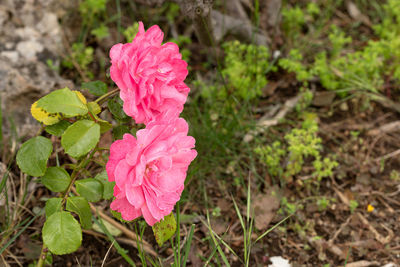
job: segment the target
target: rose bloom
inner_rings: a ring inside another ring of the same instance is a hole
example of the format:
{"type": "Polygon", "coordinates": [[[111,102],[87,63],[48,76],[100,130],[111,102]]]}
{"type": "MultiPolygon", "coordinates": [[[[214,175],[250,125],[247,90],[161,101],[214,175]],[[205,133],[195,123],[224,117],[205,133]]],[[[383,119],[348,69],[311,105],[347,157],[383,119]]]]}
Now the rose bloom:
{"type": "Polygon", "coordinates": [[[115,181],[114,194],[115,198],[111,205],[111,209],[120,212],[124,220],[132,220],[142,215],[149,225],[153,225],[172,212],[174,206],[179,199],[184,188],[184,183],[188,166],[198,153],[193,149],[195,145],[195,139],[188,135],[188,125],[184,119],[170,116],[171,119],[158,119],[151,122],[145,128],[137,132],[137,139],[130,134],[125,134],[122,140],[115,141],[110,148],[110,156],[106,168],[109,181],[115,181]]]}
{"type": "Polygon", "coordinates": [[[137,123],[148,123],[156,116],[169,110],[177,110],[178,114],[182,112],[184,103],[185,103],[190,89],[186,85],[184,81],[188,73],[187,64],[181,57],[178,46],[174,43],[169,42],[162,45],[163,33],[157,25],[154,25],[145,32],[143,23],[139,21],[139,30],[136,36],[131,43],[121,44],[117,44],[112,47],[110,51],[111,61],[112,65],[110,69],[111,78],[117,84],[120,89],[120,96],[124,103],[123,108],[126,114],[134,118],[137,123]]]}

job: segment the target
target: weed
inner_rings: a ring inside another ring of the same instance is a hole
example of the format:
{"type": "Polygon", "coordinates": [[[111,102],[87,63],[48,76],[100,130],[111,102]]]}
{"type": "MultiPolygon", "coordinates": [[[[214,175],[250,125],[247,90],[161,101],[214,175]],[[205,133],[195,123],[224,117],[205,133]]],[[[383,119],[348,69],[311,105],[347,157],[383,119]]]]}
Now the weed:
{"type": "Polygon", "coordinates": [[[130,26],[126,28],[123,32],[123,36],[124,35],[127,42],[132,42],[132,41],[138,32],[139,30],[139,24],[136,22],[130,26]]]}
{"type": "Polygon", "coordinates": [[[82,43],[74,43],[71,48],[72,50],[71,54],[68,57],[63,60],[62,64],[66,67],[71,69],[77,66],[74,65],[77,64],[85,75],[86,75],[90,78],[93,78],[93,74],[89,69],[89,64],[93,62],[93,56],[94,50],[91,46],[87,47],[82,43]]]}
{"type": "Polygon", "coordinates": [[[359,205],[359,203],[355,200],[350,200],[349,203],[350,212],[353,213],[354,213],[357,208],[359,205]]]}
{"type": "Polygon", "coordinates": [[[318,125],[315,114],[309,113],[304,113],[305,118],[300,128],[293,128],[289,133],[284,136],[285,143],[276,141],[271,145],[258,147],[254,150],[260,157],[261,162],[267,166],[270,175],[286,181],[291,181],[292,177],[300,173],[306,165],[305,160],[308,158],[312,158],[312,164],[314,171],[312,172],[311,177],[315,177],[319,182],[322,178],[331,176],[334,168],[338,166],[338,163],[330,156],[323,157],[321,154],[322,150],[322,140],[318,136],[318,125]],[[287,162],[285,166],[284,162],[287,162]]]}
{"type": "Polygon", "coordinates": [[[222,74],[228,79],[228,88],[218,88],[218,90],[233,90],[230,92],[226,91],[220,94],[225,97],[228,93],[232,93],[235,96],[243,100],[248,100],[257,98],[262,93],[261,89],[266,86],[267,80],[265,76],[267,72],[274,68],[270,63],[269,59],[270,55],[268,50],[265,46],[261,46],[241,44],[238,40],[232,42],[228,42],[223,45],[226,54],[225,59],[225,68],[222,70],[222,74]]]}

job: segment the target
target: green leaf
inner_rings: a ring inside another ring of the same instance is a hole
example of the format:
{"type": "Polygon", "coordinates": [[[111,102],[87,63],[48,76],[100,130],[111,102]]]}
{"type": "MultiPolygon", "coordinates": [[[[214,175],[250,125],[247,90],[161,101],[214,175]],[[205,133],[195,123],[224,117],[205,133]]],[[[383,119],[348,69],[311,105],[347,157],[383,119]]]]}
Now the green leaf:
{"type": "Polygon", "coordinates": [[[71,181],[70,175],[68,173],[65,169],[58,167],[49,167],[45,173],[45,175],[41,178],[41,182],[50,190],[54,192],[61,192],[65,191],[68,187],[71,181]]]}
{"type": "Polygon", "coordinates": [[[67,121],[63,120],[55,124],[47,126],[45,129],[46,132],[53,135],[57,136],[61,136],[67,128],[72,124],[67,121]]]}
{"type": "Polygon", "coordinates": [[[94,115],[96,115],[100,113],[101,111],[101,107],[95,102],[88,102],[87,105],[90,112],[94,115]]]}
{"type": "Polygon", "coordinates": [[[82,232],[81,228],[79,224],[70,213],[65,211],[61,211],[53,214],[47,219],[43,227],[42,232],[42,236],[44,244],[46,245],[53,254],[60,255],[71,253],[75,251],[80,247],[82,239],[82,232]]]}
{"type": "Polygon", "coordinates": [[[176,226],[176,221],[174,216],[173,213],[170,214],[164,217],[164,219],[157,223],[152,226],[153,232],[156,240],[159,246],[162,246],[163,243],[172,237],[176,230],[177,224],[176,226]]]}
{"type": "Polygon", "coordinates": [[[47,200],[45,206],[46,219],[47,219],[53,214],[58,211],[61,211],[62,207],[62,198],[51,198],[47,200]]]}
{"type": "Polygon", "coordinates": [[[99,181],[103,184],[103,199],[111,199],[113,196],[113,194],[115,182],[109,182],[106,170],[104,170],[95,176],[95,179],[99,181]]]}
{"type": "Polygon", "coordinates": [[[110,111],[116,119],[121,120],[123,120],[129,118],[125,113],[123,110],[122,101],[119,97],[114,97],[114,98],[109,100],[108,103],[108,107],[110,111]]]}
{"type": "Polygon", "coordinates": [[[106,132],[111,129],[112,129],[112,124],[105,120],[100,119],[97,115],[93,115],[94,117],[97,121],[97,122],[100,126],[100,133],[102,134],[106,132]]]}
{"type": "Polygon", "coordinates": [[[100,136],[100,126],[94,122],[89,120],[81,120],[76,122],[67,129],[62,136],[61,143],[66,153],[76,158],[80,157],[86,154],[95,147],[99,140],[100,136]]]}
{"type": "Polygon", "coordinates": [[[86,89],[92,94],[96,96],[101,96],[105,94],[108,90],[107,86],[104,82],[100,81],[93,81],[91,82],[86,82],[82,83],[82,89],[86,89]]]}
{"type": "Polygon", "coordinates": [[[85,179],[79,180],[75,182],[77,192],[89,201],[94,202],[100,201],[103,195],[103,187],[102,183],[95,179],[91,178],[89,178],[85,179]]]}
{"type": "Polygon", "coordinates": [[[69,211],[75,212],[79,216],[82,227],[82,228],[87,229],[91,229],[92,227],[92,215],[88,201],[84,198],[82,197],[75,196],[71,197],[68,197],[66,204],[66,209],[69,211]]]}
{"type": "Polygon", "coordinates": [[[112,130],[112,124],[107,121],[99,119],[98,122],[98,123],[100,126],[100,130],[101,134],[102,134],[110,130],[111,128],[112,130]]]}
{"type": "Polygon", "coordinates": [[[50,113],[61,113],[68,117],[70,117],[87,114],[88,110],[87,106],[82,102],[77,94],[68,88],[56,90],[38,100],[37,105],[39,107],[50,113]]]}
{"type": "Polygon", "coordinates": [[[114,140],[118,140],[123,138],[123,136],[125,133],[129,133],[130,131],[129,132],[129,127],[126,125],[120,125],[118,126],[113,128],[112,132],[114,139],[114,140]]]}
{"type": "MultiPolygon", "coordinates": [[[[104,220],[99,218],[98,220],[102,223],[108,232],[113,236],[117,236],[121,235],[122,231],[117,228],[108,222],[104,220]]],[[[105,233],[105,232],[98,224],[94,224],[92,229],[98,232],[106,234],[105,233]]]]}
{"type": "Polygon", "coordinates": [[[53,150],[52,144],[50,140],[42,136],[38,136],[30,139],[22,145],[18,152],[16,157],[17,163],[20,169],[25,173],[32,176],[41,176],[45,174],[47,162],[53,150]]]}

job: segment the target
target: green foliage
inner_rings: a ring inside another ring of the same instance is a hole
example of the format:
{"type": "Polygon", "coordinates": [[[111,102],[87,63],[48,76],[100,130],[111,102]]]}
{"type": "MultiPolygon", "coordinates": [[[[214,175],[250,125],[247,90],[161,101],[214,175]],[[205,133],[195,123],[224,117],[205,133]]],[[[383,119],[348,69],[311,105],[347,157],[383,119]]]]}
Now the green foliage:
{"type": "Polygon", "coordinates": [[[256,147],[255,152],[260,156],[260,160],[267,166],[269,174],[274,177],[288,179],[302,172],[305,165],[305,159],[313,159],[312,164],[314,168],[314,172],[310,176],[318,178],[318,181],[325,177],[328,177],[332,175],[332,170],[339,165],[330,156],[324,157],[321,156],[322,148],[322,140],[318,136],[318,125],[315,114],[306,114],[303,122],[301,128],[293,128],[289,133],[284,136],[285,143],[281,143],[280,141],[276,141],[271,145],[256,147]],[[286,167],[282,162],[287,162],[286,167]]]}
{"type": "Polygon", "coordinates": [[[259,156],[260,154],[260,160],[268,166],[268,171],[272,176],[277,177],[281,177],[283,173],[283,170],[281,166],[281,160],[285,155],[286,157],[286,150],[282,148],[282,145],[280,141],[276,141],[271,145],[270,145],[262,147],[258,147],[254,150],[259,156]]]}
{"type": "Polygon", "coordinates": [[[107,200],[112,198],[113,196],[113,190],[115,183],[116,182],[109,182],[108,179],[107,172],[104,170],[95,176],[95,179],[101,182],[103,186],[103,194],[102,198],[107,200]]]}
{"type": "Polygon", "coordinates": [[[135,37],[139,30],[139,24],[137,21],[130,26],[125,29],[123,33],[127,42],[132,42],[132,41],[135,37]]]}
{"type": "Polygon", "coordinates": [[[87,114],[88,110],[87,106],[82,101],[77,94],[68,88],[59,89],[54,91],[38,100],[37,105],[38,107],[43,109],[47,112],[53,114],[60,113],[67,117],[72,117],[80,115],[84,115],[87,114]]]}
{"type": "Polygon", "coordinates": [[[282,24],[283,30],[285,34],[291,41],[292,42],[298,37],[301,32],[302,27],[305,23],[306,21],[305,14],[299,6],[295,6],[297,7],[289,8],[283,8],[281,12],[282,16],[282,24]]]}
{"type": "Polygon", "coordinates": [[[65,169],[58,167],[49,167],[43,177],[41,178],[41,182],[50,190],[54,192],[61,192],[65,191],[68,187],[71,181],[70,175],[68,173],[65,169]]]}
{"type": "Polygon", "coordinates": [[[383,39],[389,40],[392,39],[397,38],[400,34],[400,2],[397,0],[388,0],[384,6],[383,6],[385,13],[385,15],[381,24],[377,25],[374,26],[374,29],[379,36],[383,39]]]}
{"type": "Polygon", "coordinates": [[[300,98],[298,102],[295,107],[296,111],[299,113],[300,113],[306,109],[312,102],[314,96],[311,90],[307,89],[309,88],[302,87],[301,89],[300,98]]]}
{"type": "Polygon", "coordinates": [[[331,27],[331,31],[328,36],[329,39],[331,43],[332,47],[331,53],[332,57],[335,57],[339,55],[342,51],[346,44],[350,44],[352,42],[352,38],[350,37],[346,37],[344,32],[337,27],[336,25],[332,25],[331,27]]]}
{"type": "Polygon", "coordinates": [[[157,223],[153,225],[152,229],[158,245],[161,246],[164,242],[168,240],[173,236],[176,231],[177,226],[174,214],[172,213],[164,217],[164,219],[157,223]]]}
{"type": "Polygon", "coordinates": [[[101,81],[93,81],[89,82],[86,82],[82,83],[82,89],[86,89],[92,94],[96,96],[101,96],[107,93],[108,89],[107,84],[101,81]]]}
{"type": "Polygon", "coordinates": [[[187,36],[181,35],[180,34],[177,38],[173,38],[168,41],[176,43],[179,47],[180,49],[180,53],[182,54],[182,59],[188,62],[191,55],[191,51],[189,49],[185,48],[186,45],[190,45],[192,42],[191,38],[187,36]]]}
{"type": "Polygon", "coordinates": [[[62,211],[62,198],[51,198],[47,200],[45,206],[46,219],[47,219],[53,214],[58,211],[62,211]]]}
{"type": "Polygon", "coordinates": [[[45,131],[50,134],[58,137],[62,136],[62,135],[65,131],[65,130],[72,124],[67,121],[63,120],[59,122],[58,123],[46,126],[45,131]]]}
{"type": "Polygon", "coordinates": [[[42,234],[43,242],[53,254],[60,255],[71,253],[77,250],[81,244],[82,238],[82,232],[81,228],[79,224],[69,212],[61,211],[52,214],[46,221],[43,227],[42,234]]]}
{"type": "Polygon", "coordinates": [[[359,203],[355,200],[350,200],[349,203],[350,212],[353,213],[354,213],[354,212],[357,208],[359,205],[359,203]]]}
{"type": "MultiPolygon", "coordinates": [[[[328,35],[330,50],[316,53],[312,60],[312,64],[307,63],[299,49],[295,48],[291,50],[286,58],[281,58],[278,65],[289,72],[294,72],[298,81],[306,85],[313,77],[318,77],[323,87],[329,90],[337,90],[343,97],[347,92],[360,91],[369,91],[375,93],[382,91],[384,85],[385,77],[398,81],[400,80],[400,27],[398,26],[400,17],[400,10],[398,1],[394,0],[390,0],[384,5],[385,15],[381,24],[373,26],[380,40],[371,40],[365,46],[353,52],[345,47],[352,42],[352,38],[348,36],[338,26],[332,25],[328,35]]],[[[284,16],[290,19],[292,15],[300,12],[293,9],[291,12],[283,11],[284,16]]],[[[304,21],[299,14],[299,22],[304,21]]]]}
{"type": "Polygon", "coordinates": [[[75,67],[74,63],[78,65],[81,70],[90,78],[93,78],[93,74],[89,70],[89,66],[93,61],[93,57],[94,51],[93,47],[87,46],[86,47],[84,43],[74,43],[71,48],[71,53],[62,61],[62,65],[66,67],[71,69],[75,67]]]}
{"type": "Polygon", "coordinates": [[[74,212],[79,215],[81,226],[82,224],[82,228],[87,229],[91,229],[92,227],[91,212],[90,207],[88,202],[85,198],[76,196],[72,196],[74,197],[68,197],[67,199],[66,206],[66,210],[73,212],[74,212]]]}
{"type": "Polygon", "coordinates": [[[309,2],[306,7],[307,13],[308,14],[312,16],[319,15],[321,11],[318,5],[314,2],[309,2]]]}
{"type": "Polygon", "coordinates": [[[303,61],[303,57],[299,50],[297,49],[291,49],[287,58],[283,58],[279,61],[278,65],[289,72],[292,72],[296,74],[297,81],[304,82],[304,83],[311,79],[313,75],[308,68],[304,65],[303,61]]]}
{"type": "MultiPolygon", "coordinates": [[[[270,54],[268,50],[265,46],[261,46],[242,44],[238,41],[231,42],[227,42],[223,46],[226,54],[225,59],[225,67],[222,71],[222,74],[228,79],[229,85],[229,89],[233,90],[232,94],[245,100],[253,99],[261,95],[261,89],[266,86],[267,83],[266,74],[271,68],[269,61],[270,54]]],[[[223,90],[223,88],[219,88],[218,90],[223,90]]],[[[229,92],[225,92],[226,95],[229,92]]]]}
{"type": "Polygon", "coordinates": [[[87,120],[80,120],[71,125],[63,134],[61,140],[61,144],[67,154],[71,155],[73,157],[78,158],[86,154],[96,146],[99,140],[100,136],[100,126],[93,121],[87,120]]]}
{"type": "Polygon", "coordinates": [[[25,173],[32,176],[41,176],[45,174],[47,166],[47,162],[53,150],[52,144],[50,140],[44,137],[39,136],[30,139],[23,144],[19,150],[17,154],[16,159],[18,165],[21,170],[25,173]]]}
{"type": "Polygon", "coordinates": [[[79,7],[79,11],[83,20],[84,24],[89,24],[93,21],[94,17],[98,16],[105,12],[107,0],[84,0],[80,3],[79,7]]]}
{"type": "Polygon", "coordinates": [[[100,25],[100,26],[92,30],[91,29],[91,34],[93,34],[97,39],[101,40],[109,36],[109,31],[107,26],[103,24],[100,25]]]}
{"type": "Polygon", "coordinates": [[[87,179],[82,179],[75,182],[76,186],[76,189],[78,193],[89,201],[94,202],[100,201],[103,195],[103,186],[101,182],[95,179],[91,178],[85,178],[87,179]]]}

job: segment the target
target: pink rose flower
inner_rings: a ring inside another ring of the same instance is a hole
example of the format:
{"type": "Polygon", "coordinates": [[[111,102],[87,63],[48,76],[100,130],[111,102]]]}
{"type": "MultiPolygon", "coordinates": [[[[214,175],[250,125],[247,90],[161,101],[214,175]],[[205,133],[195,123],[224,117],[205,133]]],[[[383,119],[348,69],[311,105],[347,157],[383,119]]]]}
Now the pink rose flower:
{"type": "Polygon", "coordinates": [[[188,135],[188,125],[185,120],[181,118],[165,116],[151,122],[143,129],[137,132],[137,139],[129,134],[125,134],[122,140],[115,141],[110,148],[110,156],[106,168],[108,176],[110,181],[115,181],[114,194],[115,198],[111,205],[111,209],[120,212],[124,220],[132,220],[142,215],[149,225],[153,225],[172,212],[174,206],[179,199],[184,188],[184,183],[188,166],[198,153],[193,149],[195,145],[195,139],[188,135]]]}
{"type": "Polygon", "coordinates": [[[139,21],[139,31],[134,39],[131,43],[121,44],[117,44],[112,47],[110,51],[111,61],[112,65],[110,69],[111,78],[117,84],[120,89],[120,96],[124,103],[123,108],[126,114],[134,118],[137,123],[147,123],[160,113],[164,113],[168,110],[175,109],[178,114],[182,112],[184,103],[185,103],[190,89],[186,85],[184,81],[188,73],[187,64],[181,57],[178,46],[174,43],[169,42],[162,45],[163,33],[158,26],[154,25],[145,32],[143,23],[139,21]]]}

